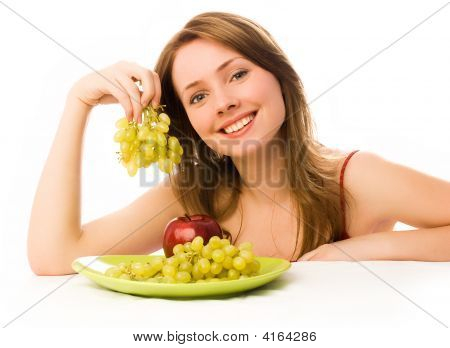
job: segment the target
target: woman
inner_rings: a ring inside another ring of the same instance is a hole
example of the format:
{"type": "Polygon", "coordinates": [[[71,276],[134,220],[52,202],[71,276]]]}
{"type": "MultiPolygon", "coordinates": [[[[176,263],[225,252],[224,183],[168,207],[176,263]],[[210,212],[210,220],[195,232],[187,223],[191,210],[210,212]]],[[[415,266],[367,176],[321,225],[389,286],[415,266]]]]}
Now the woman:
{"type": "Polygon", "coordinates": [[[290,260],[344,260],[405,259],[445,261],[450,257],[450,206],[450,183],[390,162],[372,153],[363,151],[346,153],[335,149],[328,149],[315,139],[313,124],[300,79],[285,55],[268,32],[253,21],[231,13],[208,12],[194,17],[166,45],[153,71],[128,62],[120,62],[97,73],[89,74],[77,82],[70,91],[58,131],[38,187],[30,221],[28,245],[30,265],[36,274],[73,274],[70,265],[74,258],[84,255],[150,253],[161,248],[164,227],[170,219],[180,215],[203,213],[213,216],[231,235],[233,243],[252,241],[256,255],[280,257],[290,260]],[[142,108],[150,103],[166,105],[166,111],[172,118],[171,131],[180,141],[185,153],[175,173],[125,208],[80,226],[80,175],[82,139],[88,116],[94,105],[116,102],[122,105],[128,118],[140,122],[142,108]],[[391,231],[397,220],[422,229],[398,232],[391,231]],[[137,88],[136,80],[142,83],[142,92],[137,88]]]}

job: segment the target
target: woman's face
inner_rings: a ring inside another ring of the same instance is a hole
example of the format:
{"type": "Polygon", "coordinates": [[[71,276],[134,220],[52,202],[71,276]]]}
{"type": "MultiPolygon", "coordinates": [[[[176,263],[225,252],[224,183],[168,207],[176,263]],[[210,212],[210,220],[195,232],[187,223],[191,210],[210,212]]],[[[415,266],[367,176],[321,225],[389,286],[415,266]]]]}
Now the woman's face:
{"type": "Polygon", "coordinates": [[[233,157],[242,157],[260,147],[273,138],[281,126],[285,118],[285,107],[279,83],[273,74],[252,63],[237,52],[212,40],[197,39],[179,48],[174,61],[172,73],[175,88],[193,127],[209,147],[221,154],[233,157]],[[249,120],[253,112],[257,112],[256,116],[242,130],[226,135],[224,128],[229,132],[235,130],[249,120]],[[230,128],[226,127],[237,119],[243,120],[230,128]]]}

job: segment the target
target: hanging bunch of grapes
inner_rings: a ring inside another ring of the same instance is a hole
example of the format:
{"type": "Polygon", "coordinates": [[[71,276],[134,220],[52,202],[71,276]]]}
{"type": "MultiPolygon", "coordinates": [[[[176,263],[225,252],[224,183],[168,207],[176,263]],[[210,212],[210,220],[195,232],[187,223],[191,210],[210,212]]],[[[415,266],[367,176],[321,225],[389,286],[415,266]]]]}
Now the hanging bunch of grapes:
{"type": "Polygon", "coordinates": [[[134,121],[129,122],[125,116],[116,122],[117,131],[114,136],[114,141],[120,144],[119,159],[120,163],[126,168],[130,176],[134,176],[139,168],[146,168],[153,163],[157,162],[160,170],[168,174],[172,172],[174,164],[180,164],[183,150],[177,138],[168,134],[171,121],[169,116],[164,112],[164,106],[159,106],[155,109],[149,105],[142,110],[143,121],[141,125],[134,121]]]}

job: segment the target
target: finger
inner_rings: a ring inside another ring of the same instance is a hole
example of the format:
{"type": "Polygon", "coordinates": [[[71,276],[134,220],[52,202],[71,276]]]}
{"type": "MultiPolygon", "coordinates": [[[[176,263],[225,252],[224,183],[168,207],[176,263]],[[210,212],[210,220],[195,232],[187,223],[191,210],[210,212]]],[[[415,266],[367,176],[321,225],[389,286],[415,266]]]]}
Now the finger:
{"type": "Polygon", "coordinates": [[[141,69],[139,73],[139,78],[142,84],[143,90],[143,92],[141,98],[141,103],[143,107],[144,107],[148,106],[155,93],[154,79],[152,71],[145,69],[141,69]]]}
{"type": "Polygon", "coordinates": [[[148,69],[146,69],[139,65],[134,63],[129,63],[124,66],[124,70],[128,77],[129,77],[136,81],[140,81],[142,83],[143,91],[140,101],[142,107],[146,107],[150,102],[150,100],[154,97],[155,93],[155,87],[154,72],[148,69]]]}
{"type": "Polygon", "coordinates": [[[298,260],[301,261],[307,261],[311,258],[313,254],[312,252],[309,252],[305,254],[298,260]]]}
{"type": "Polygon", "coordinates": [[[155,91],[155,93],[152,100],[152,106],[155,107],[159,105],[160,103],[162,91],[161,93],[161,83],[159,75],[155,72],[153,72],[153,76],[155,91]]]}
{"type": "Polygon", "coordinates": [[[135,121],[140,123],[141,114],[142,110],[142,107],[140,103],[140,92],[138,87],[129,77],[125,75],[120,74],[116,77],[119,82],[125,89],[129,95],[130,99],[133,109],[133,117],[135,121]]]}
{"type": "Polygon", "coordinates": [[[108,91],[122,106],[125,112],[128,121],[131,121],[133,117],[133,108],[128,94],[126,90],[117,79],[114,79],[112,84],[108,84],[108,91]]]}

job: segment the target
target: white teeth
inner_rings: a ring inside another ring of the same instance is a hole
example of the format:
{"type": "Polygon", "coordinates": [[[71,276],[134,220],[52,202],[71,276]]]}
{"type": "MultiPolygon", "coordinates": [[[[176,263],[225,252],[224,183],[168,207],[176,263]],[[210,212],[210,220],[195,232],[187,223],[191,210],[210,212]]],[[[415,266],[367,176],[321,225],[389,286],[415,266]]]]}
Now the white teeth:
{"type": "Polygon", "coordinates": [[[228,134],[237,131],[241,129],[246,125],[255,117],[255,113],[252,114],[236,122],[230,126],[224,129],[224,131],[228,134]]]}

